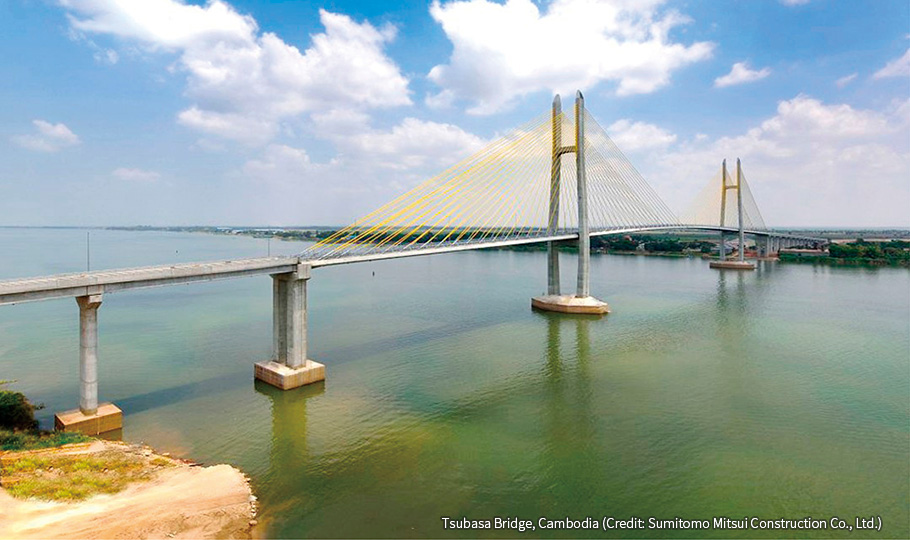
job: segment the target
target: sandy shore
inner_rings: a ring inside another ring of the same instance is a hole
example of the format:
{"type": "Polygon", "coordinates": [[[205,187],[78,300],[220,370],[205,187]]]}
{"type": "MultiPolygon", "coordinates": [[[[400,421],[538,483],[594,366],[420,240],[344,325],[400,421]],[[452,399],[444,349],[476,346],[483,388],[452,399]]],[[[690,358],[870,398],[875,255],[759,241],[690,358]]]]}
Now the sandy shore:
{"type": "MultiPolygon", "coordinates": [[[[174,466],[157,472],[147,481],[134,482],[118,493],[107,495],[96,495],[83,501],[67,503],[16,499],[0,488],[0,539],[50,538],[142,538],[250,538],[254,514],[254,501],[247,479],[239,470],[227,465],[201,467],[174,460],[174,466]]],[[[143,452],[150,456],[150,450],[122,444],[98,441],[92,444],[69,449],[57,449],[59,453],[85,453],[106,451],[143,452]]]]}

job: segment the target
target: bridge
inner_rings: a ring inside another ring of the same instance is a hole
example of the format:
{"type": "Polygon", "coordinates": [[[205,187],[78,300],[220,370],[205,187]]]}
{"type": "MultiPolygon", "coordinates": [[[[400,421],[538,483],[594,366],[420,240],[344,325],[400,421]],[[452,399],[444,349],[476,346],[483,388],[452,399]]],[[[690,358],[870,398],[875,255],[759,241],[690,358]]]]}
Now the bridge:
{"type": "Polygon", "coordinates": [[[649,232],[696,231],[718,234],[720,260],[709,265],[723,270],[750,270],[755,266],[744,259],[747,235],[755,239],[758,257],[766,257],[789,245],[823,245],[824,239],[776,232],[766,227],[738,159],[733,175],[725,163],[680,218],[668,208],[585,108],[583,96],[577,92],[573,114],[564,113],[557,95],[551,110],[504,135],[475,154],[292,257],[271,257],[89,272],[0,281],[0,305],[74,296],[80,312],[80,407],[54,416],[57,429],[97,434],[122,427],[122,411],[111,403],[98,404],[98,310],[105,294],[126,290],[268,274],[273,278],[273,358],[254,364],[254,377],[285,390],[325,380],[325,366],[307,357],[307,283],[314,268],[378,260],[546,242],[548,275],[546,293],[530,299],[534,309],[599,316],[610,311],[608,304],[590,295],[590,237],[649,232]],[[570,242],[578,247],[575,293],[561,292],[558,246],[570,242]],[[737,236],[738,260],[726,260],[726,238],[737,236]]]}

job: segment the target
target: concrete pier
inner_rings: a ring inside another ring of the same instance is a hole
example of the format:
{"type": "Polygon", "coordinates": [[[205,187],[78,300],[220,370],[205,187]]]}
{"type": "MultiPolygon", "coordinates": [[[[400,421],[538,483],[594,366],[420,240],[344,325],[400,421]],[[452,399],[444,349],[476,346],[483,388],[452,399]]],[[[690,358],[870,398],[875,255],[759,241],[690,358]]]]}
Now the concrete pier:
{"type": "Polygon", "coordinates": [[[738,255],[737,260],[726,260],[725,246],[724,242],[725,236],[721,231],[721,243],[719,253],[719,261],[709,262],[709,267],[715,269],[748,270],[754,270],[756,265],[745,260],[745,234],[743,214],[741,161],[737,157],[736,183],[733,187],[726,184],[726,160],[724,160],[722,165],[721,216],[720,222],[723,227],[724,222],[726,191],[729,189],[735,189],[737,193],[738,235],[738,255]]]}
{"type": "Polygon", "coordinates": [[[590,296],[590,237],[587,208],[588,204],[585,159],[584,124],[584,98],[579,90],[576,94],[575,113],[575,145],[570,147],[562,146],[561,136],[560,101],[558,95],[553,101],[553,146],[551,174],[551,196],[548,227],[548,234],[553,235],[558,222],[559,194],[559,172],[561,165],[561,156],[566,153],[575,152],[576,159],[578,230],[578,259],[576,295],[560,295],[559,288],[558,256],[553,242],[548,243],[548,287],[546,295],[532,298],[532,307],[537,309],[567,313],[590,313],[603,314],[609,312],[609,305],[590,296]]]}
{"type": "Polygon", "coordinates": [[[55,429],[62,431],[78,431],[88,435],[95,435],[122,428],[122,411],[113,404],[107,403],[98,406],[98,359],[97,355],[98,329],[97,313],[102,301],[102,294],[93,294],[76,297],[80,315],[80,400],[79,409],[62,412],[55,415],[55,429]]]}
{"type": "Polygon", "coordinates": [[[295,272],[273,274],[273,357],[268,361],[256,363],[254,367],[254,377],[281,389],[286,390],[325,380],[325,366],[307,358],[307,316],[306,289],[310,274],[311,266],[306,264],[299,264],[295,272]]]}
{"type": "Polygon", "coordinates": [[[590,239],[587,208],[588,204],[585,160],[584,99],[579,90],[576,95],[575,116],[576,148],[577,204],[578,218],[578,256],[576,297],[583,298],[590,296],[590,239]]]}
{"type": "MultiPolygon", "coordinates": [[[[558,228],[559,214],[560,192],[561,162],[559,157],[562,149],[561,125],[562,121],[560,95],[555,95],[552,107],[552,151],[549,210],[548,215],[548,236],[555,236],[558,228]]],[[[548,295],[560,295],[560,279],[557,243],[550,240],[547,244],[547,255],[548,295]]]]}

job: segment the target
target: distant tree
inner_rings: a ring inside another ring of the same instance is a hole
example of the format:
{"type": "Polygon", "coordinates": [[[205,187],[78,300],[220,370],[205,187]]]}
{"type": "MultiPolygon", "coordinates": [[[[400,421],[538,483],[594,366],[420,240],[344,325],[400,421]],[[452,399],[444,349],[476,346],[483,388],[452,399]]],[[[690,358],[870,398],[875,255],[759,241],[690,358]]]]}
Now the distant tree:
{"type": "Polygon", "coordinates": [[[684,244],[674,239],[663,239],[647,242],[645,242],[644,247],[646,251],[653,252],[682,252],[685,248],[684,244]]]}
{"type": "MultiPolygon", "coordinates": [[[[34,417],[34,411],[42,407],[32,405],[22,393],[0,388],[0,429],[23,430],[32,430],[37,429],[38,423],[34,417]]],[[[0,381],[0,387],[1,387],[13,381],[0,381]]]]}

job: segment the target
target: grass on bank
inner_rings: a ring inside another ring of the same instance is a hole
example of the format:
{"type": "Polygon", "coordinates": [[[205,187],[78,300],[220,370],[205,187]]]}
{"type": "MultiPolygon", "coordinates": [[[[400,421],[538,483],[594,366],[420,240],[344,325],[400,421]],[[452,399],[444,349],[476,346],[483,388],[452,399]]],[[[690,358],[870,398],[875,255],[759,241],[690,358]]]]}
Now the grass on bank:
{"type": "Polygon", "coordinates": [[[96,494],[119,492],[131,482],[150,479],[160,468],[174,466],[173,461],[130,447],[108,447],[104,450],[87,452],[85,448],[66,448],[68,444],[92,442],[96,439],[77,433],[51,432],[40,431],[33,412],[42,406],[33,404],[21,393],[3,387],[15,381],[0,380],[0,486],[14,497],[64,501],[79,501],[96,494]]]}
{"type": "MultiPolygon", "coordinates": [[[[168,459],[152,455],[147,456],[143,453],[127,447],[122,450],[108,450],[92,453],[66,453],[65,447],[58,452],[51,450],[44,452],[8,452],[0,456],[0,485],[11,495],[18,498],[34,498],[57,501],[80,501],[97,494],[112,494],[120,491],[132,482],[148,480],[161,469],[174,466],[174,462],[168,459]]],[[[59,442],[64,438],[44,437],[59,442]]],[[[81,441],[89,441],[94,439],[82,436],[81,441]]]]}
{"type": "Polygon", "coordinates": [[[49,448],[61,446],[68,444],[87,442],[93,439],[79,433],[51,432],[41,432],[36,430],[22,431],[15,431],[0,429],[0,451],[9,451],[13,452],[49,448]]]}
{"type": "Polygon", "coordinates": [[[112,494],[120,491],[132,482],[149,480],[158,469],[173,466],[172,461],[158,457],[146,458],[143,454],[117,451],[104,451],[90,454],[37,454],[7,455],[3,457],[0,472],[0,482],[11,496],[22,498],[35,498],[58,501],[78,501],[97,494],[112,494]]]}

